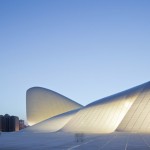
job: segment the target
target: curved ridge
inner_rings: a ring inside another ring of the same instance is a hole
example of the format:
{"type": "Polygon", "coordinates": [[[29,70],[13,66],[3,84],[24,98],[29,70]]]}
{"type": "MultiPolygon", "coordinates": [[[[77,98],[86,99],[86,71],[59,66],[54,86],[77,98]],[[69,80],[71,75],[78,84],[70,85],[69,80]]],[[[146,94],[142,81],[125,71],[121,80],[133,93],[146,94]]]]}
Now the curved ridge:
{"type": "Polygon", "coordinates": [[[130,89],[116,94],[99,100],[88,105],[79,111],[66,125],[63,129],[63,131],[77,132],[90,133],[109,133],[113,132],[117,129],[119,125],[134,103],[141,94],[142,93],[144,88],[148,85],[150,85],[150,82],[146,83],[141,85],[130,89]]]}
{"type": "MultiPolygon", "coordinates": [[[[48,132],[62,131],[66,132],[83,133],[111,133],[115,131],[124,132],[136,132],[143,133],[150,132],[150,82],[148,82],[143,84],[129,89],[107,97],[101,99],[89,104],[84,107],[71,101],[67,98],[52,91],[47,91],[51,98],[50,99],[51,104],[56,106],[54,108],[58,108],[58,104],[62,103],[65,108],[67,104],[72,104],[72,110],[64,112],[59,112],[56,116],[56,114],[52,117],[35,125],[28,129],[33,131],[48,132]],[[52,99],[57,96],[56,100],[52,99]],[[75,107],[79,107],[76,110],[75,107]]],[[[41,88],[39,93],[35,88],[35,95],[43,97],[47,96],[46,90],[42,88],[43,95],[41,96],[41,88]]],[[[29,100],[36,102],[35,98],[29,96],[29,100]]],[[[47,104],[47,100],[44,100],[44,105],[47,104]]],[[[31,95],[34,93],[32,88],[31,95]]],[[[53,108],[51,105],[50,109],[53,108]]]]}

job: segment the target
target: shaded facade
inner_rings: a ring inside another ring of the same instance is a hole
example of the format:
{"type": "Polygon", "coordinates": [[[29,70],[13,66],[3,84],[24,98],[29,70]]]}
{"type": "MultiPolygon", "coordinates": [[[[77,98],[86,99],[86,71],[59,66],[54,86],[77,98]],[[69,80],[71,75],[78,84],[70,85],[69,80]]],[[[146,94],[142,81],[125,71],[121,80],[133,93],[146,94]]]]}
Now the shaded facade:
{"type": "Polygon", "coordinates": [[[1,114],[0,119],[0,131],[5,132],[19,131],[19,118],[16,116],[10,116],[7,114],[6,113],[3,117],[1,114]]]}
{"type": "Polygon", "coordinates": [[[15,116],[10,116],[9,130],[10,132],[13,131],[19,131],[19,118],[15,116]]]}
{"type": "Polygon", "coordinates": [[[3,122],[4,116],[2,115],[0,115],[0,131],[3,131],[3,122]]]}
{"type": "Polygon", "coordinates": [[[26,127],[24,121],[25,120],[19,120],[19,130],[24,129],[26,127]]]}

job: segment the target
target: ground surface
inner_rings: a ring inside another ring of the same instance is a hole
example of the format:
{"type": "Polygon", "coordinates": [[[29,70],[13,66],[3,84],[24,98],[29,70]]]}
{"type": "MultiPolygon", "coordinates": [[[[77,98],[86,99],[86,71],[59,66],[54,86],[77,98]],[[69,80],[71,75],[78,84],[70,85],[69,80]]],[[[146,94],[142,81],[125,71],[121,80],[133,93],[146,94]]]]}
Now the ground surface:
{"type": "Polygon", "coordinates": [[[16,132],[14,133],[2,133],[0,136],[0,150],[150,150],[150,134],[136,134],[120,133],[116,133],[101,135],[91,135],[73,134],[60,132],[50,133],[38,133],[16,132]]]}

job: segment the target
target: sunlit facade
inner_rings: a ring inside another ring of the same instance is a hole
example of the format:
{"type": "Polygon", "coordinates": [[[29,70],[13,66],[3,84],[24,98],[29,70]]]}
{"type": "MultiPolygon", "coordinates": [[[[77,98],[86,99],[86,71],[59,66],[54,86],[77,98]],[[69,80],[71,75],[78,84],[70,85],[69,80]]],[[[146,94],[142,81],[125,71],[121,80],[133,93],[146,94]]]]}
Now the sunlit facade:
{"type": "MultiPolygon", "coordinates": [[[[124,124],[125,119],[127,114],[132,110],[134,105],[138,100],[141,94],[145,93],[146,89],[146,85],[143,85],[127,90],[111,96],[101,99],[90,104],[85,107],[78,112],[66,125],[63,129],[65,131],[75,132],[92,133],[111,133],[117,130],[122,130],[123,132],[125,128],[121,125],[120,127],[120,124],[124,124]]],[[[150,99],[150,94],[149,97],[150,99]]]]}
{"type": "MultiPolygon", "coordinates": [[[[104,133],[111,133],[115,131],[122,132],[134,132],[145,133],[150,132],[150,82],[146,82],[148,83],[143,84],[122,92],[113,95],[96,101],[87,105],[87,106],[83,107],[80,105],[75,103],[71,101],[71,106],[73,111],[67,110],[63,113],[59,112],[58,114],[53,113],[54,109],[50,109],[49,114],[55,114],[50,116],[47,120],[41,122],[27,129],[28,131],[49,132],[60,131],[78,133],[97,133],[95,134],[104,133]]],[[[32,106],[36,102],[36,98],[34,96],[34,103],[32,100],[32,95],[29,99],[28,94],[28,101],[32,101],[32,106]]],[[[53,99],[50,103],[57,103],[53,99]]],[[[45,93],[42,93],[43,95],[40,97],[44,97],[45,93]]],[[[38,115],[41,115],[43,112],[40,114],[39,110],[38,115]]],[[[67,101],[63,106],[67,105],[67,101]]],[[[39,98],[41,93],[40,93],[38,93],[39,98]]],[[[32,119],[31,112],[30,114],[32,119]]],[[[48,105],[47,108],[48,110],[48,105]]]]}

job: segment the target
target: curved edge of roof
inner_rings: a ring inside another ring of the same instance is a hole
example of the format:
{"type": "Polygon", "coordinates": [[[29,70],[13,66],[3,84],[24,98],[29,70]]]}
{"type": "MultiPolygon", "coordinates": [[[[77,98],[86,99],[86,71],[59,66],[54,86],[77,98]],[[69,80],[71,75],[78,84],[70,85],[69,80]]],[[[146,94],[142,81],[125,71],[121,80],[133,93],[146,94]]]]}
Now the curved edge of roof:
{"type": "Polygon", "coordinates": [[[82,107],[84,106],[79,103],[61,94],[52,90],[45,88],[37,86],[35,86],[30,88],[26,91],[26,96],[27,94],[27,93],[31,91],[36,89],[40,89],[53,93],[63,97],[81,106],[82,107]]]}
{"type": "Polygon", "coordinates": [[[85,107],[88,107],[97,105],[97,103],[103,103],[101,104],[108,102],[112,100],[112,98],[118,97],[123,95],[127,93],[132,93],[134,91],[135,92],[141,89],[144,89],[149,83],[150,85],[150,81],[147,82],[142,84],[141,84],[137,86],[135,86],[131,88],[124,90],[115,94],[113,94],[109,96],[107,96],[103,98],[97,100],[86,105],[85,107]]]}
{"type": "Polygon", "coordinates": [[[57,132],[62,130],[62,129],[70,120],[71,118],[72,120],[73,116],[72,117],[71,116],[69,120],[62,124],[64,125],[61,125],[60,123],[59,127],[57,127],[54,129],[39,129],[41,128],[40,126],[46,123],[47,124],[48,122],[50,126],[51,125],[51,121],[54,121],[60,118],[61,119],[63,119],[64,116],[64,118],[71,115],[75,115],[76,113],[82,109],[83,108],[79,108],[77,109],[66,112],[63,113],[52,117],[44,120],[40,122],[28,127],[29,128],[25,128],[19,131],[22,132],[26,131],[38,133],[50,132],[48,133],[53,132],[57,132]]]}

